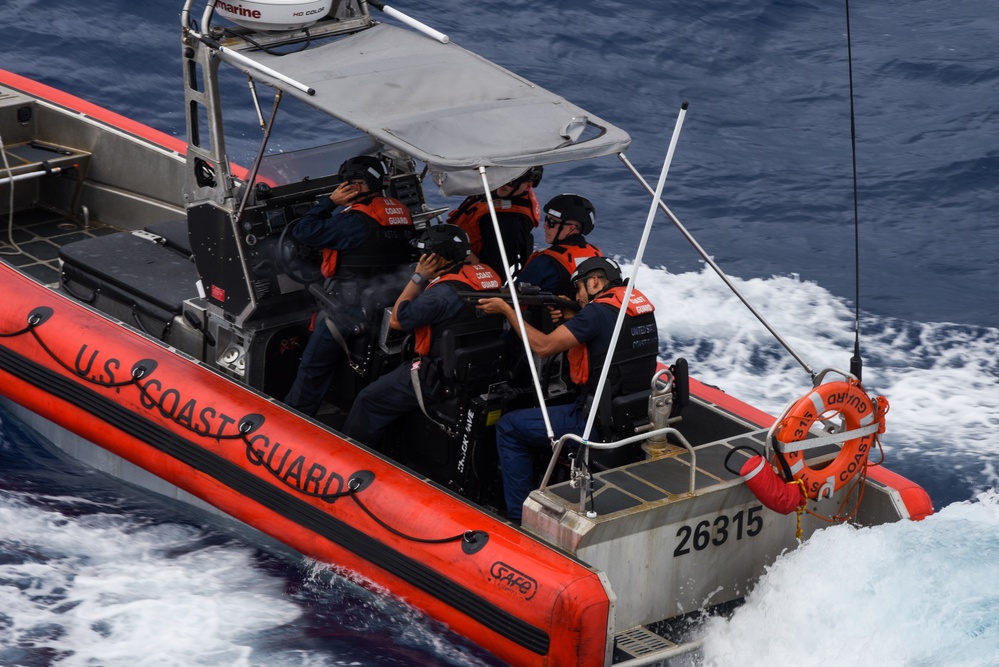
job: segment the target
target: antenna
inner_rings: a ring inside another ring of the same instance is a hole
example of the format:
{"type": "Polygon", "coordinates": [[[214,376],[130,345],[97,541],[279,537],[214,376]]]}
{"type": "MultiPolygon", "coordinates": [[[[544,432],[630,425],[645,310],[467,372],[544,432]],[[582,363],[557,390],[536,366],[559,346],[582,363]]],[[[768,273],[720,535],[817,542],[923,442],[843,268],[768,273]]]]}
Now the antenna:
{"type": "Polygon", "coordinates": [[[846,26],[848,58],[850,116],[853,187],[855,258],[855,331],[854,354],[850,361],[850,372],[860,381],[862,377],[863,362],[860,353],[859,333],[860,319],[859,310],[860,294],[859,228],[857,177],[856,140],[853,85],[852,57],[849,4],[849,0],[845,0],[846,26]]]}

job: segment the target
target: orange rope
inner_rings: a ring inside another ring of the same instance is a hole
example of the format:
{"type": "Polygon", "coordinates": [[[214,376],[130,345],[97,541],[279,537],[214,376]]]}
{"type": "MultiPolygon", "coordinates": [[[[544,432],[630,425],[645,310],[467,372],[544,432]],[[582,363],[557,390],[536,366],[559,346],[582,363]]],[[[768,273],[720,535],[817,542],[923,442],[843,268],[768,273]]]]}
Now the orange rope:
{"type": "MultiPolygon", "coordinates": [[[[884,432],[885,417],[890,409],[888,402],[884,397],[879,396],[874,399],[876,412],[881,428],[874,434],[873,441],[881,455],[879,461],[873,462],[868,458],[862,469],[856,476],[834,515],[826,517],[806,508],[807,493],[802,479],[791,480],[800,486],[802,493],[802,503],[797,509],[797,522],[796,537],[800,540],[802,534],[801,523],[801,516],[803,512],[828,523],[845,523],[855,516],[860,507],[866,486],[868,468],[882,465],[885,459],[885,455],[879,435],[884,432]],[[848,514],[843,514],[844,508],[849,501],[855,490],[857,490],[856,502],[848,514]]],[[[815,422],[827,421],[837,416],[838,413],[827,417],[819,416],[815,422]]]]}
{"type": "MultiPolygon", "coordinates": [[[[830,517],[826,517],[806,508],[803,510],[810,515],[820,520],[830,523],[843,523],[853,518],[858,510],[860,505],[866,488],[867,472],[867,465],[865,465],[862,471],[856,475],[855,480],[847,492],[836,513],[830,517]],[[859,488],[855,505],[847,515],[842,514],[843,509],[853,494],[854,490],[859,488]]],[[[799,519],[799,531],[800,529],[800,517],[799,519]]]]}
{"type": "Polygon", "coordinates": [[[807,497],[807,491],[805,487],[803,479],[797,479],[792,482],[798,485],[801,492],[802,502],[796,509],[796,522],[797,520],[796,529],[796,539],[800,540],[802,536],[801,518],[802,514],[806,509],[807,497]]]}

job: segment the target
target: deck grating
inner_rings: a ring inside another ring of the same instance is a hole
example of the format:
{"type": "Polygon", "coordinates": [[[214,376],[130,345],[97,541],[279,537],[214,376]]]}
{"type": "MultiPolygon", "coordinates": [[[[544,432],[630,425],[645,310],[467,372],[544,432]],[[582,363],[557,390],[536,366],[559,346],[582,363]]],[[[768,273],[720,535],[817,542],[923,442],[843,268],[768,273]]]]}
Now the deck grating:
{"type": "MultiPolygon", "coordinates": [[[[59,249],[67,244],[116,232],[114,228],[93,224],[85,228],[82,224],[59,213],[38,208],[14,213],[12,237],[17,247],[11,246],[6,224],[0,232],[0,260],[18,268],[25,274],[43,284],[52,285],[59,282],[61,269],[59,258],[59,249]]],[[[7,224],[8,216],[4,213],[1,221],[7,224]]]]}
{"type": "Polygon", "coordinates": [[[624,653],[630,658],[637,658],[675,648],[677,645],[642,626],[619,632],[615,637],[615,649],[624,653]]]}
{"type": "MultiPolygon", "coordinates": [[[[593,500],[598,514],[604,515],[627,510],[649,502],[668,501],[672,497],[687,494],[689,490],[690,455],[686,453],[675,456],[638,462],[595,474],[593,500]]],[[[725,469],[724,458],[738,446],[753,445],[756,451],[762,450],[761,441],[767,430],[745,434],[720,442],[708,444],[695,448],[697,455],[697,469],[695,475],[695,490],[701,490],[736,479],[737,475],[725,469]]],[[[570,487],[568,481],[548,487],[548,491],[571,507],[579,502],[579,491],[570,487]]],[[[732,455],[728,465],[738,471],[751,454],[745,450],[739,450],[732,455]]]]}

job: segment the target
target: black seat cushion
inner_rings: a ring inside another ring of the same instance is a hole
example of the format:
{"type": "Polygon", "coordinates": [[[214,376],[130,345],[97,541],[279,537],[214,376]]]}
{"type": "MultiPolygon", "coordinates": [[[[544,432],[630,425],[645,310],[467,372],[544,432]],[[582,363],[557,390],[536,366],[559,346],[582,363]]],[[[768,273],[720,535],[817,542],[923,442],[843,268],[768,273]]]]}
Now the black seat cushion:
{"type": "Polygon", "coordinates": [[[167,247],[171,248],[189,257],[193,255],[188,232],[188,220],[185,218],[153,223],[146,226],[144,230],[163,238],[167,247]]]}
{"type": "Polygon", "coordinates": [[[199,296],[196,284],[200,276],[193,262],[159,244],[128,232],[97,237],[65,245],[60,250],[64,277],[93,291],[98,291],[122,302],[132,301],[131,305],[160,319],[165,315],[159,311],[175,315],[180,314],[185,300],[199,296]]]}

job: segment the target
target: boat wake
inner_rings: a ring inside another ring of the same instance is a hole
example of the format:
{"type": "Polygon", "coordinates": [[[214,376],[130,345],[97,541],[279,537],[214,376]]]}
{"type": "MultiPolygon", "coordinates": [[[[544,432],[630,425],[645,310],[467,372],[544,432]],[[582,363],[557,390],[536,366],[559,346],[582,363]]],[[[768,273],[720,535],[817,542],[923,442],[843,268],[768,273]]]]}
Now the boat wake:
{"type": "Polygon", "coordinates": [[[999,551],[999,492],[991,489],[972,500],[952,504],[921,522],[901,522],[859,529],[841,525],[815,533],[804,546],[779,558],[731,618],[712,618],[704,626],[706,641],[698,665],[704,667],[739,664],[748,667],[782,664],[846,664],[859,666],[944,665],[993,665],[999,663],[999,621],[994,612],[999,601],[999,568],[994,559],[982,557],[999,551]]]}
{"type": "MultiPolygon", "coordinates": [[[[865,385],[870,392],[885,395],[892,405],[882,443],[891,468],[927,489],[937,509],[999,485],[999,472],[995,464],[993,435],[999,423],[999,329],[961,324],[905,321],[862,313],[860,333],[865,385]]],[[[691,375],[738,398],[756,397],[757,406],[773,415],[812,386],[808,375],[711,270],[673,274],[663,268],[642,267],[637,282],[659,309],[660,353],[665,361],[681,356],[689,359],[691,375]]],[[[853,305],[815,283],[800,280],[797,276],[773,276],[767,279],[729,278],[786,341],[816,371],[826,367],[849,370],[854,338],[853,305]]]]}
{"type": "Polygon", "coordinates": [[[496,660],[398,599],[369,590],[313,561],[290,562],[281,555],[235,537],[204,514],[193,517],[191,508],[144,494],[62,457],[50,455],[36,443],[37,436],[0,409],[0,625],[0,665],[101,664],[109,667],[130,665],[314,667],[349,664],[496,665],[496,660]]]}
{"type": "MultiPolygon", "coordinates": [[[[294,603],[282,599],[282,581],[255,568],[252,549],[231,544],[214,544],[204,529],[177,524],[155,524],[141,518],[123,515],[120,509],[71,498],[4,493],[0,500],[0,519],[6,530],[0,545],[4,561],[0,568],[7,639],[0,651],[1,664],[48,664],[48,660],[72,658],[74,664],[249,664],[254,636],[293,622],[301,613],[294,603]]],[[[274,664],[302,664],[293,655],[269,655],[274,664]]]]}

